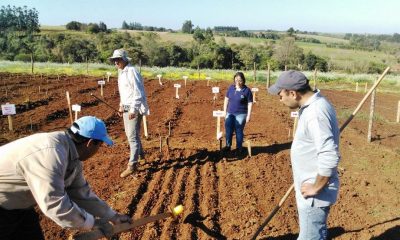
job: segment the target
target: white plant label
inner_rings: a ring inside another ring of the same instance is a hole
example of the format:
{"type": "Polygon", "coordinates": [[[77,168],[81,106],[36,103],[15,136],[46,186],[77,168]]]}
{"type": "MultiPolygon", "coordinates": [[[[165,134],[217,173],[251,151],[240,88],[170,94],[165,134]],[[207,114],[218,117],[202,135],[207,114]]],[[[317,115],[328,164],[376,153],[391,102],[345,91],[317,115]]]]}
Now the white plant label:
{"type": "Polygon", "coordinates": [[[103,80],[99,81],[98,82],[99,85],[104,85],[105,83],[105,81],[103,80]]]}
{"type": "Polygon", "coordinates": [[[188,76],[183,76],[183,79],[186,80],[188,79],[188,76]]]}
{"type": "Polygon", "coordinates": [[[213,111],[213,117],[223,117],[224,116],[224,112],[220,110],[216,111],[213,111]]]}
{"type": "Polygon", "coordinates": [[[206,80],[211,80],[211,77],[206,77],[206,80]]]}
{"type": "Polygon", "coordinates": [[[16,111],[15,104],[11,104],[7,103],[3,105],[1,105],[2,113],[2,115],[15,115],[16,113],[16,111]]]}
{"type": "Polygon", "coordinates": [[[219,87],[212,87],[212,93],[219,93],[219,87]]]}
{"type": "Polygon", "coordinates": [[[157,77],[160,78],[163,76],[160,74],[158,74],[157,77]]]}
{"type": "Polygon", "coordinates": [[[77,112],[81,111],[81,106],[77,104],[73,104],[75,105],[72,105],[72,109],[73,111],[77,111],[77,112]]]}
{"type": "Polygon", "coordinates": [[[181,88],[181,84],[174,84],[174,87],[177,88],[181,88]]]}
{"type": "Polygon", "coordinates": [[[293,118],[298,117],[298,112],[297,111],[295,112],[291,112],[291,117],[293,118]]]}
{"type": "Polygon", "coordinates": [[[112,73],[111,72],[107,72],[106,74],[107,76],[111,76],[112,73]]]}
{"type": "Polygon", "coordinates": [[[252,88],[251,91],[254,92],[258,92],[259,90],[259,88],[252,88]]]}

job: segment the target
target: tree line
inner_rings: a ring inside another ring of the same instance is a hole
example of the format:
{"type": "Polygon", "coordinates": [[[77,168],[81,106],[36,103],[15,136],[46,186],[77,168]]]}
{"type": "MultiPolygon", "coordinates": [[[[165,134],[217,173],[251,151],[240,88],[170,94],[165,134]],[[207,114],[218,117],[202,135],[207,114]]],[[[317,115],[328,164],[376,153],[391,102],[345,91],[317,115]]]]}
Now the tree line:
{"type": "MultiPolygon", "coordinates": [[[[326,59],[311,52],[305,52],[295,44],[296,39],[295,32],[290,31],[285,35],[279,35],[279,41],[267,41],[263,44],[258,46],[247,44],[228,44],[223,36],[217,41],[214,36],[215,32],[211,28],[203,29],[199,27],[194,28],[190,20],[185,21],[181,30],[192,34],[193,40],[182,44],[178,44],[171,42],[163,42],[158,34],[154,32],[140,32],[132,34],[108,29],[104,23],[94,24],[85,24],[73,21],[68,24],[68,29],[79,31],[86,31],[91,34],[75,34],[71,32],[59,32],[39,33],[38,12],[34,9],[20,8],[7,6],[0,9],[0,24],[0,59],[10,60],[70,63],[87,61],[107,63],[109,57],[115,49],[125,48],[133,59],[133,63],[139,63],[150,66],[166,67],[167,66],[197,68],[222,69],[251,70],[255,65],[257,69],[265,69],[269,66],[273,70],[293,69],[312,70],[316,68],[320,71],[340,70],[326,59]],[[13,24],[20,21],[22,24],[13,24]]],[[[233,30],[225,32],[237,32],[236,27],[220,27],[220,29],[233,30]]],[[[373,71],[381,71],[382,66],[373,65],[373,71]]],[[[128,25],[136,27],[140,24],[134,23],[128,25]]]]}

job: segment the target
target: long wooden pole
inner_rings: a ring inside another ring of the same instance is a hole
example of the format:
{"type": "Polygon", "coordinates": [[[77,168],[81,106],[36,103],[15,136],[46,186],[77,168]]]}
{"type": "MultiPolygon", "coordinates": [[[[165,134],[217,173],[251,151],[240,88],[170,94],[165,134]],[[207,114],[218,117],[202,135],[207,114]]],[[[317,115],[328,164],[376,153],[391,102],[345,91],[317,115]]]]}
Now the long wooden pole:
{"type": "MultiPolygon", "coordinates": [[[[284,195],[279,203],[273,210],[270,214],[258,229],[252,237],[251,240],[255,240],[257,237],[261,232],[265,226],[266,226],[279,210],[290,194],[293,190],[294,188],[294,184],[292,184],[284,195]]],[[[350,117],[345,122],[340,129],[340,133],[341,133],[354,117],[365,102],[366,100],[379,84],[390,69],[388,66],[385,70],[366,95],[364,97],[350,117]]]]}
{"type": "Polygon", "coordinates": [[[73,120],[72,111],[70,98],[69,91],[66,91],[66,95],[68,106],[69,113],[70,119],[71,124],[73,124],[73,120]]]}
{"type": "Polygon", "coordinates": [[[372,139],[372,133],[373,121],[375,106],[375,99],[376,91],[375,89],[372,93],[371,97],[370,112],[368,128],[367,141],[370,143],[372,139]]]}

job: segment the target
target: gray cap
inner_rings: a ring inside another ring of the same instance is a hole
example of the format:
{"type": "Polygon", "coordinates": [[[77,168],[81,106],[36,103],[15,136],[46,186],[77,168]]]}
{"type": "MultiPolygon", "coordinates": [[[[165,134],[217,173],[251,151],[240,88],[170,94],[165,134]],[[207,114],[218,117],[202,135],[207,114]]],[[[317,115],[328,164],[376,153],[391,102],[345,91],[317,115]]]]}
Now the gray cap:
{"type": "Polygon", "coordinates": [[[288,71],[284,71],[278,78],[275,84],[268,88],[268,92],[273,95],[277,95],[280,91],[284,89],[287,90],[298,90],[307,88],[309,85],[309,81],[305,75],[298,71],[290,70],[288,71]]]}

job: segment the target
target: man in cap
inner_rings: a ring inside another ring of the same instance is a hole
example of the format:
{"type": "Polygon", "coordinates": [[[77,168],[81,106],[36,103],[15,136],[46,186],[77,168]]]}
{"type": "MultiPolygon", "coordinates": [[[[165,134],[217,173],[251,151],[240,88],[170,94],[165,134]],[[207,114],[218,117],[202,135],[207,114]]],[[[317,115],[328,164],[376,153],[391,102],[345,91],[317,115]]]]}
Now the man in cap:
{"type": "Polygon", "coordinates": [[[16,140],[0,147],[0,239],[44,239],[37,214],[33,208],[36,204],[44,214],[62,227],[87,230],[97,228],[107,235],[112,235],[109,221],[115,224],[131,221],[128,216],[119,214],[112,209],[92,191],[82,172],[83,168],[82,161],[85,161],[95,154],[104,141],[108,146],[114,144],[108,136],[105,123],[96,117],[86,116],[74,122],[72,126],[65,131],[60,131],[36,134],[16,140]]]}
{"type": "Polygon", "coordinates": [[[140,74],[130,63],[131,59],[127,56],[127,52],[123,49],[118,49],[113,52],[113,56],[109,58],[115,65],[118,70],[118,85],[120,96],[119,115],[123,117],[125,131],[130,147],[130,156],[128,162],[127,168],[119,175],[124,178],[135,172],[137,168],[139,156],[143,158],[143,151],[140,136],[140,128],[143,115],[149,115],[149,110],[147,102],[142,78],[140,74]]]}
{"type": "Polygon", "coordinates": [[[339,149],[339,130],[335,110],[328,100],[321,95],[319,90],[313,91],[309,85],[309,81],[303,73],[291,70],[283,72],[279,77],[276,83],[268,89],[269,93],[273,95],[279,95],[280,101],[292,109],[298,109],[299,113],[298,125],[295,134],[291,148],[291,159],[293,175],[299,219],[300,231],[298,240],[327,239],[327,219],[331,205],[336,203],[339,186],[339,180],[337,172],[337,168],[340,158],[339,149]]]}

